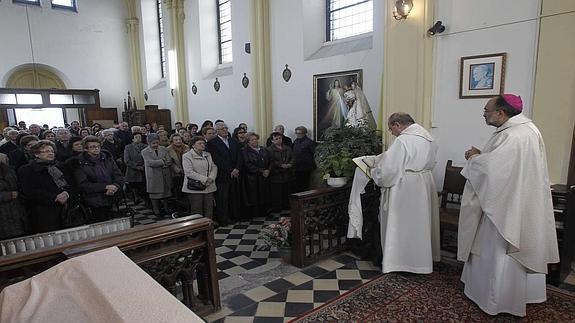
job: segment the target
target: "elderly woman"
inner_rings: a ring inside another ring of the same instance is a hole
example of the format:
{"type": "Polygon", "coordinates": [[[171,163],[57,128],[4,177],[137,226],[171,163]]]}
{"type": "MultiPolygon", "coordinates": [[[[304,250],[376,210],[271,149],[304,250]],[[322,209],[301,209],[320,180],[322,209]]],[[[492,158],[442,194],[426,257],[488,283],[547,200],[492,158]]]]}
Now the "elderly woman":
{"type": "Polygon", "coordinates": [[[92,210],[93,217],[92,221],[96,222],[110,220],[113,216],[112,207],[119,195],[124,183],[124,178],[113,157],[108,151],[102,150],[99,138],[92,136],[88,136],[82,140],[84,151],[78,157],[78,166],[74,171],[74,178],[82,194],[83,199],[88,207],[92,210]]]}
{"type": "Polygon", "coordinates": [[[199,131],[198,132],[199,128],[198,125],[194,123],[189,123],[187,126],[187,130],[190,135],[193,136],[194,136],[198,135],[199,131]]]}
{"type": "Polygon", "coordinates": [[[47,140],[54,142],[56,141],[56,137],[55,133],[51,130],[47,130],[42,133],[42,139],[47,140]]]}
{"type": "Polygon", "coordinates": [[[90,128],[82,128],[81,130],[80,128],[79,135],[82,138],[88,137],[87,136],[91,135],[91,131],[90,128]]]}
{"type": "Polygon", "coordinates": [[[248,145],[246,133],[248,132],[243,128],[239,127],[235,129],[234,129],[232,137],[236,139],[240,144],[242,148],[244,148],[248,145]]]}
{"type": "Polygon", "coordinates": [[[139,203],[139,197],[142,197],[146,202],[148,198],[145,187],[144,160],[141,153],[147,146],[146,144],[142,142],[142,134],[138,132],[134,132],[132,135],[132,143],[128,145],[124,148],[124,162],[126,165],[126,174],[125,179],[134,197],[134,203],[139,203]]]}
{"type": "Polygon", "coordinates": [[[115,131],[118,130],[110,129],[106,129],[101,131],[104,138],[101,148],[111,153],[114,159],[121,170],[125,169],[123,159],[124,146],[121,140],[115,137],[115,131]]]}
{"type": "Polygon", "coordinates": [[[160,139],[159,142],[160,146],[164,147],[168,147],[170,143],[169,135],[167,131],[163,129],[160,129],[156,132],[160,139]]]}
{"type": "Polygon", "coordinates": [[[268,150],[259,144],[260,135],[253,133],[247,134],[247,146],[241,151],[243,162],[242,193],[242,197],[243,205],[246,207],[245,214],[256,217],[265,217],[269,207],[269,197],[270,187],[268,179],[270,172],[270,158],[268,150]]]}
{"type": "Polygon", "coordinates": [[[0,240],[6,239],[23,235],[26,233],[27,215],[25,210],[19,198],[18,187],[18,179],[14,170],[7,164],[7,160],[0,162],[0,240]]]}
{"type": "Polygon", "coordinates": [[[145,174],[147,191],[151,200],[153,211],[156,216],[160,216],[160,201],[162,204],[164,209],[164,213],[170,213],[166,198],[171,197],[172,180],[171,171],[171,160],[167,148],[160,145],[160,135],[153,133],[147,136],[148,147],[142,150],[142,155],[145,165],[145,174]]]}
{"type": "Polygon", "coordinates": [[[101,129],[102,131],[102,126],[98,123],[94,123],[91,128],[91,133],[95,136],[99,136],[100,134],[101,129]]]}
{"type": "Polygon", "coordinates": [[[196,136],[191,139],[192,149],[183,156],[183,168],[185,176],[182,188],[182,192],[188,193],[188,198],[190,205],[190,210],[191,214],[201,214],[206,217],[213,218],[214,193],[217,188],[215,183],[215,179],[217,175],[217,167],[213,161],[210,153],[205,151],[206,141],[203,137],[196,136]],[[190,181],[195,181],[202,184],[206,187],[202,189],[200,184],[195,187],[189,184],[190,181]]]}
{"type": "Polygon", "coordinates": [[[68,144],[72,154],[63,164],[63,171],[65,175],[66,181],[72,186],[76,186],[74,176],[74,171],[78,166],[78,157],[83,151],[83,145],[82,140],[84,139],[79,137],[75,136],[70,139],[68,144]]]}
{"type": "Polygon", "coordinates": [[[179,200],[181,196],[181,189],[184,177],[184,173],[182,167],[182,156],[190,150],[189,146],[183,143],[183,138],[178,134],[173,134],[170,138],[170,146],[167,147],[171,160],[171,170],[174,193],[175,197],[179,200]]]}
{"type": "Polygon", "coordinates": [[[293,171],[294,159],[292,149],[283,143],[283,135],[279,132],[275,132],[271,134],[272,141],[272,145],[267,148],[270,158],[270,174],[269,178],[270,182],[270,187],[272,210],[274,212],[280,212],[283,210],[289,210],[289,195],[291,192],[291,186],[293,179],[293,171]]]}
{"type": "Polygon", "coordinates": [[[65,205],[71,195],[71,191],[62,171],[56,166],[55,151],[55,144],[46,140],[36,142],[30,149],[30,152],[34,158],[30,163],[18,169],[19,183],[28,208],[31,229],[31,233],[35,233],[58,230],[62,228],[62,213],[65,205]]]}
{"type": "Polygon", "coordinates": [[[33,157],[30,151],[31,147],[38,142],[38,138],[33,135],[25,135],[20,138],[19,144],[19,148],[10,152],[8,155],[9,156],[10,164],[16,171],[22,166],[28,163],[33,157]]]}

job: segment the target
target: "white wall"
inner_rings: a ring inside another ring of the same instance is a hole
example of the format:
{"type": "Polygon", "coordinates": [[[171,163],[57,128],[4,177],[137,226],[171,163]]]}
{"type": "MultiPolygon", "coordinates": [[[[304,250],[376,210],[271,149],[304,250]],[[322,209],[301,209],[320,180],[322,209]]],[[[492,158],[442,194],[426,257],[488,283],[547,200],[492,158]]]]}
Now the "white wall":
{"type": "MultiPolygon", "coordinates": [[[[63,74],[67,88],[86,89],[100,88],[101,103],[103,107],[117,107],[121,112],[123,99],[131,87],[128,44],[125,22],[126,10],[124,1],[110,0],[88,1],[78,1],[78,13],[62,10],[51,9],[50,0],[41,0],[42,7],[28,6],[35,58],[35,62],[51,66],[63,74]]],[[[0,6],[0,43],[2,47],[0,51],[0,86],[4,86],[11,70],[20,65],[31,63],[30,48],[26,18],[26,7],[9,1],[1,1],[0,6]]]]}
{"type": "Polygon", "coordinates": [[[231,130],[241,122],[246,122],[251,129],[253,125],[252,87],[244,88],[241,83],[244,73],[251,79],[251,68],[250,55],[244,52],[244,44],[250,42],[250,14],[249,1],[231,1],[232,19],[233,63],[225,69],[224,75],[217,76],[221,86],[219,92],[215,91],[213,86],[216,75],[220,74],[217,68],[218,51],[213,46],[213,40],[217,38],[217,27],[214,19],[217,12],[202,10],[200,16],[200,7],[205,8],[207,0],[185,2],[186,17],[184,25],[186,44],[186,54],[189,114],[190,122],[200,124],[207,119],[213,120],[222,119],[226,121],[231,130]],[[193,83],[197,85],[198,91],[195,96],[191,90],[193,83]],[[206,29],[211,25],[209,21],[214,22],[211,31],[206,29]]]}
{"type": "MultiPolygon", "coordinates": [[[[315,59],[306,60],[307,54],[311,52],[307,43],[304,54],[304,39],[313,42],[307,35],[309,31],[303,27],[302,22],[306,21],[308,26],[310,18],[304,18],[308,12],[303,8],[313,6],[308,2],[315,2],[325,4],[325,0],[298,0],[294,1],[270,0],[271,43],[272,53],[271,63],[272,69],[273,124],[281,123],[285,125],[288,136],[294,137],[294,127],[301,125],[306,126],[313,134],[313,75],[334,72],[357,69],[363,69],[363,89],[377,121],[378,117],[382,84],[381,79],[383,68],[383,15],[385,10],[382,0],[374,0],[374,25],[372,49],[353,52],[347,54],[315,59]],[[292,72],[292,78],[286,83],[281,76],[287,63],[292,72]]],[[[316,19],[320,28],[324,26],[325,16],[319,15],[316,19]]]]}
{"type": "Polygon", "coordinates": [[[436,38],[436,55],[435,88],[433,104],[433,133],[440,147],[437,159],[437,166],[434,173],[437,185],[442,186],[446,160],[452,159],[457,166],[465,164],[464,153],[472,144],[481,149],[494,131],[493,127],[486,126],[482,115],[484,106],[488,99],[459,99],[459,57],[502,52],[507,52],[507,62],[504,92],[520,94],[524,102],[524,112],[529,118],[532,110],[532,97],[534,81],[535,53],[538,28],[537,20],[474,31],[469,30],[535,18],[539,15],[539,0],[485,0],[481,1],[439,0],[436,19],[442,21],[447,28],[444,34],[436,38]]]}
{"type": "Polygon", "coordinates": [[[174,108],[174,100],[170,93],[168,64],[167,60],[170,38],[170,28],[169,13],[162,1],[163,25],[165,43],[166,65],[166,75],[162,78],[161,71],[161,63],[160,48],[159,31],[156,0],[142,0],[137,2],[140,15],[140,27],[139,31],[140,41],[141,64],[144,90],[147,94],[149,99],[145,101],[145,105],[157,105],[161,108],[169,108],[172,112],[172,121],[175,117],[174,108]]]}
{"type": "MultiPolygon", "coordinates": [[[[309,22],[314,17],[304,16],[303,0],[294,1],[272,0],[270,4],[270,30],[272,72],[273,124],[284,123],[287,134],[293,137],[294,128],[299,125],[305,125],[313,132],[313,75],[355,69],[363,69],[364,90],[377,120],[379,107],[383,58],[383,32],[382,28],[383,2],[379,0],[374,0],[375,23],[373,36],[373,49],[318,59],[306,60],[311,52],[307,45],[308,55],[304,54],[305,29],[301,26],[304,19],[309,22]],[[288,84],[283,80],[282,74],[285,64],[289,64],[293,75],[288,84]]],[[[186,41],[189,113],[191,122],[200,123],[206,119],[224,119],[231,128],[242,122],[246,122],[251,129],[254,121],[252,81],[246,90],[241,83],[244,72],[252,80],[250,55],[244,52],[244,44],[250,42],[250,12],[249,1],[236,1],[232,3],[233,62],[230,68],[218,69],[214,62],[218,55],[210,39],[218,36],[214,28],[210,33],[210,12],[206,12],[204,0],[186,2],[186,18],[184,27],[186,35],[186,41]],[[216,75],[222,87],[219,92],[215,92],[213,86],[216,75]],[[195,96],[191,91],[193,81],[199,89],[195,96]]],[[[325,34],[322,21],[317,24],[321,34],[325,34]]],[[[321,4],[325,5],[325,0],[310,0],[321,4]]],[[[317,20],[324,21],[325,15],[318,15],[317,20]]]]}

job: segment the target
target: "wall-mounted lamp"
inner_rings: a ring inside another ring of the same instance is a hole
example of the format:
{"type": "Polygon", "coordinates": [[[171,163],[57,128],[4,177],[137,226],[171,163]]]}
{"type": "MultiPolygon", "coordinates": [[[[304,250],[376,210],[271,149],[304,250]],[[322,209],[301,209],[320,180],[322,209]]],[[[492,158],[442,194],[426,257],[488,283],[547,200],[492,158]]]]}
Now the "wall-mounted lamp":
{"type": "Polygon", "coordinates": [[[413,7],[413,1],[411,0],[397,0],[393,9],[393,15],[396,20],[399,20],[406,19],[413,7]]]}

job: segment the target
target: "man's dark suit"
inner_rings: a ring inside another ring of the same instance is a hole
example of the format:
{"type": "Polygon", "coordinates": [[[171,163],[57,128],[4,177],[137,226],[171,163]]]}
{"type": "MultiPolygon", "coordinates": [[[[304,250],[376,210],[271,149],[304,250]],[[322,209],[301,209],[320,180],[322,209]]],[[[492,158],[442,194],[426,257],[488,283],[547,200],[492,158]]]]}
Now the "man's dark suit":
{"type": "Polygon", "coordinates": [[[231,172],[235,169],[241,170],[240,144],[234,139],[228,136],[229,149],[219,136],[208,141],[207,146],[207,150],[211,155],[214,162],[218,168],[218,173],[216,179],[216,213],[218,220],[224,224],[232,219],[239,218],[238,210],[240,209],[239,179],[231,179],[231,172]]]}

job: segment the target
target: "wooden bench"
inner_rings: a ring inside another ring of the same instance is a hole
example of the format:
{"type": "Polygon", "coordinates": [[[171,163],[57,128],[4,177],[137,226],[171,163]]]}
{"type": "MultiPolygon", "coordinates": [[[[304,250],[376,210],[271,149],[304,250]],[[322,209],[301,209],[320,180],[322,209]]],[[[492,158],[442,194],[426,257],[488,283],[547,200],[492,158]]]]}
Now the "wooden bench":
{"type": "Polygon", "coordinates": [[[460,204],[466,180],[461,174],[462,167],[457,167],[452,165],[452,160],[448,160],[446,166],[444,180],[443,189],[440,193],[441,202],[440,207],[440,240],[441,246],[443,249],[444,233],[445,230],[457,232],[458,228],[460,204]]]}
{"type": "Polygon", "coordinates": [[[221,307],[215,255],[213,224],[209,218],[194,219],[190,216],[176,219],[163,221],[150,225],[141,226],[99,237],[52,247],[4,257],[0,257],[0,290],[9,285],[28,278],[49,268],[65,260],[94,251],[115,246],[125,254],[165,288],[177,297],[187,306],[200,316],[217,310],[221,307]],[[198,290],[194,292],[194,283],[198,285],[198,290]]]}

